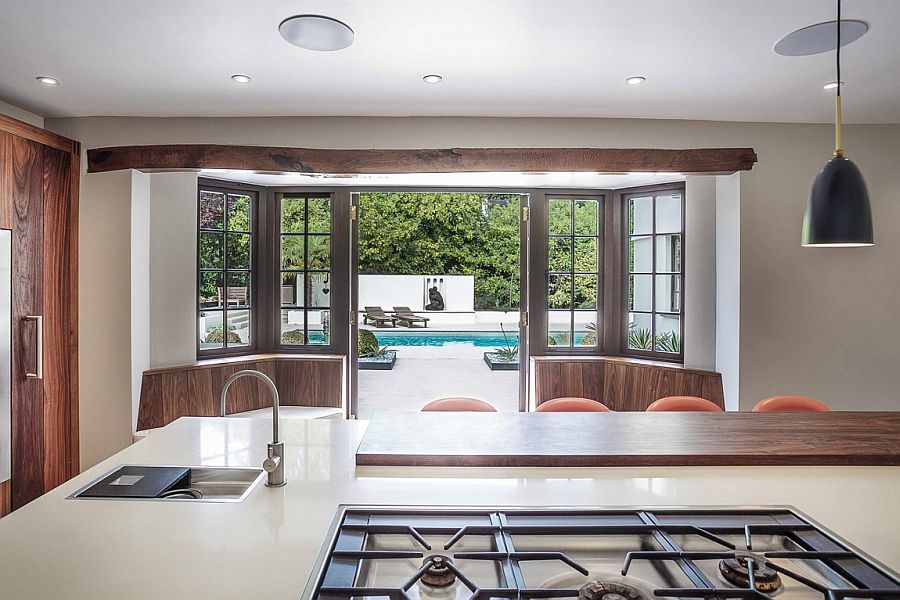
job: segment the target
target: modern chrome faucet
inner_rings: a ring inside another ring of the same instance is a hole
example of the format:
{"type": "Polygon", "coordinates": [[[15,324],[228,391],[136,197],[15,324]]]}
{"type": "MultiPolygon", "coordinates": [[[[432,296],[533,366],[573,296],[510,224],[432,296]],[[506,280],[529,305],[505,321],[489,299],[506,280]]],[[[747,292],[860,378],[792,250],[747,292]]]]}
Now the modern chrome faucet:
{"type": "Polygon", "coordinates": [[[280,487],[285,485],[284,466],[284,443],[279,440],[279,395],[273,380],[263,373],[255,370],[243,370],[233,374],[225,380],[220,397],[221,411],[221,416],[226,416],[226,398],[229,387],[238,379],[249,376],[254,377],[264,382],[271,393],[273,413],[273,441],[267,445],[267,456],[262,466],[267,473],[267,487],[280,487]]]}

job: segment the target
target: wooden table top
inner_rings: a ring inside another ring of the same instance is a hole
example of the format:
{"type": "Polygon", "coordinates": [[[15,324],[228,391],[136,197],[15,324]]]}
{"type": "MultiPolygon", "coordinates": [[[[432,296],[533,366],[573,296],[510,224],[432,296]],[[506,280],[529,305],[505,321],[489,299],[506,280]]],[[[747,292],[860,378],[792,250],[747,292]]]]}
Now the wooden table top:
{"type": "Polygon", "coordinates": [[[597,413],[476,413],[402,412],[375,414],[356,453],[356,465],[401,466],[480,466],[485,467],[540,466],[598,467],[603,466],[890,465],[900,465],[900,412],[763,413],[623,412],[597,413]]]}

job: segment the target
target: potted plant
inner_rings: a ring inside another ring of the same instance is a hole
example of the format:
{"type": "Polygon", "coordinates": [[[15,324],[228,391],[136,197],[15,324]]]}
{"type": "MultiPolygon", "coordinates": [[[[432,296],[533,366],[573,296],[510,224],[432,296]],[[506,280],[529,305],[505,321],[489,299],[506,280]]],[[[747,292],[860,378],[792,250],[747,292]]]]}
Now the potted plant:
{"type": "Polygon", "coordinates": [[[503,326],[501,323],[501,329],[504,339],[504,345],[500,347],[495,348],[493,352],[484,352],[484,360],[491,370],[513,371],[518,369],[519,365],[518,360],[518,346],[511,344],[503,326]]]}
{"type": "Polygon", "coordinates": [[[396,362],[396,351],[391,350],[387,347],[380,346],[376,337],[371,331],[360,329],[358,333],[358,366],[360,370],[391,370],[396,362]]]}

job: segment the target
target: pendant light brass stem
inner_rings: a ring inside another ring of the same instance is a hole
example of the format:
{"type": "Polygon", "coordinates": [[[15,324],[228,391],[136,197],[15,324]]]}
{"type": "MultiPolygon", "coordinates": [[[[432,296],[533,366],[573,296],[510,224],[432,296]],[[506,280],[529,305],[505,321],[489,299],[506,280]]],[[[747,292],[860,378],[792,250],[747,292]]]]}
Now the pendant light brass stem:
{"type": "Polygon", "coordinates": [[[834,156],[838,157],[843,155],[841,132],[842,117],[841,116],[841,98],[838,94],[835,101],[835,145],[834,156]]]}

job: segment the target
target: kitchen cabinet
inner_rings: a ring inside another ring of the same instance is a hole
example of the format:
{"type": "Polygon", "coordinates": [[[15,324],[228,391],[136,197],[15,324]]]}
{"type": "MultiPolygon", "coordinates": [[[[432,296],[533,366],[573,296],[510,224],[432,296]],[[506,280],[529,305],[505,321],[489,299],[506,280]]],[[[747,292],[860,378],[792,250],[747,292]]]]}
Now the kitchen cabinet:
{"type": "Polygon", "coordinates": [[[77,218],[80,145],[74,141],[0,115],[0,229],[10,231],[11,242],[10,373],[10,436],[3,443],[9,444],[11,451],[11,479],[0,483],[0,516],[25,504],[78,473],[77,331],[77,218]]]}

